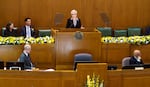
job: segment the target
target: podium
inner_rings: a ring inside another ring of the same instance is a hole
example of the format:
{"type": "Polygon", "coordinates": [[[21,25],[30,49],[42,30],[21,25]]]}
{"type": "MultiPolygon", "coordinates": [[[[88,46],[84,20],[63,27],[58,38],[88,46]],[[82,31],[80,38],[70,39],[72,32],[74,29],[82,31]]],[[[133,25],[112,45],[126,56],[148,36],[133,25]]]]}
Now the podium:
{"type": "Polygon", "coordinates": [[[74,55],[78,53],[88,53],[92,54],[94,62],[95,61],[100,62],[101,60],[100,61],[101,55],[101,33],[97,31],[98,30],[92,28],[82,29],[60,28],[58,29],[52,29],[53,35],[55,39],[55,43],[56,57],[56,69],[64,69],[62,70],[69,69],[73,69],[74,55]]]}

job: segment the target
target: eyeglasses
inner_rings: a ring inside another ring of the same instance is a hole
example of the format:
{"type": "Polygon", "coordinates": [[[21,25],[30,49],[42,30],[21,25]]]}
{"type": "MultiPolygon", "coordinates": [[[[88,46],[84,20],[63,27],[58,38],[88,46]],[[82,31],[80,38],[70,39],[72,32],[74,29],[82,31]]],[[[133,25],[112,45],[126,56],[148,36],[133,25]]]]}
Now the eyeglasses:
{"type": "Polygon", "coordinates": [[[78,15],[76,14],[70,14],[73,15],[78,15]]]}

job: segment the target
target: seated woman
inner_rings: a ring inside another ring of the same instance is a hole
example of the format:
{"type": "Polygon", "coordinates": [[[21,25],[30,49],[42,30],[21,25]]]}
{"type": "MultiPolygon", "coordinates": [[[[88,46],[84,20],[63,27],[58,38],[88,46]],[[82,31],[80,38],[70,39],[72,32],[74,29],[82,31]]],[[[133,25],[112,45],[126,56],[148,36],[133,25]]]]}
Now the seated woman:
{"type": "Polygon", "coordinates": [[[71,19],[70,17],[67,21],[66,28],[79,28],[84,29],[84,28],[81,24],[81,22],[79,18],[77,16],[77,10],[71,10],[71,19]]]}
{"type": "Polygon", "coordinates": [[[10,36],[17,36],[17,32],[18,31],[14,30],[14,24],[11,22],[9,22],[6,26],[6,30],[4,31],[4,35],[5,37],[10,36]]]}

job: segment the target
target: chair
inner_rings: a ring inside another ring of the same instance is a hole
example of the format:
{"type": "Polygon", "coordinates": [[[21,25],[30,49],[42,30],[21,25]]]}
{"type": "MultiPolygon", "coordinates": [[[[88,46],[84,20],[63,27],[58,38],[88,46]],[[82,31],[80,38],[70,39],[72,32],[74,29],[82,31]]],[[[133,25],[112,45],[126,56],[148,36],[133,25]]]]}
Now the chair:
{"type": "Polygon", "coordinates": [[[4,33],[6,29],[6,27],[2,27],[2,36],[5,36],[4,33]]]}
{"type": "Polygon", "coordinates": [[[49,29],[46,29],[42,30],[38,30],[39,34],[39,37],[50,36],[51,36],[51,30],[49,29]]]}
{"type": "Polygon", "coordinates": [[[141,35],[141,28],[130,28],[132,27],[128,28],[128,36],[137,36],[141,35]]]}
{"type": "Polygon", "coordinates": [[[102,36],[112,36],[112,28],[110,27],[98,27],[97,30],[99,30],[102,34],[102,36]]]}
{"type": "Polygon", "coordinates": [[[88,53],[77,53],[79,54],[75,54],[74,59],[74,61],[92,61],[92,55],[88,53]]]}
{"type": "Polygon", "coordinates": [[[127,30],[114,30],[114,36],[117,37],[123,36],[127,36],[127,30]]]}
{"type": "Polygon", "coordinates": [[[124,59],[123,57],[122,63],[122,67],[129,66],[130,64],[130,62],[129,61],[131,57],[125,57],[124,59]]]}
{"type": "Polygon", "coordinates": [[[75,69],[76,66],[75,63],[81,61],[86,61],[84,62],[88,61],[92,61],[92,55],[88,53],[77,53],[79,54],[75,54],[74,59],[74,64],[73,68],[75,69]]]}

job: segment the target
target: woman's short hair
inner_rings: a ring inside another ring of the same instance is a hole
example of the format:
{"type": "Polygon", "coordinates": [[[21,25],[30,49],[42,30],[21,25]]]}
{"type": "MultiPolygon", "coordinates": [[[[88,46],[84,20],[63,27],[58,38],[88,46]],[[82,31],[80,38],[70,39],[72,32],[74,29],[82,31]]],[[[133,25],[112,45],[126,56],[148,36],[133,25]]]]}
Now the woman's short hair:
{"type": "Polygon", "coordinates": [[[73,9],[73,11],[72,9],[70,13],[73,14],[77,14],[77,10],[73,9]]]}

